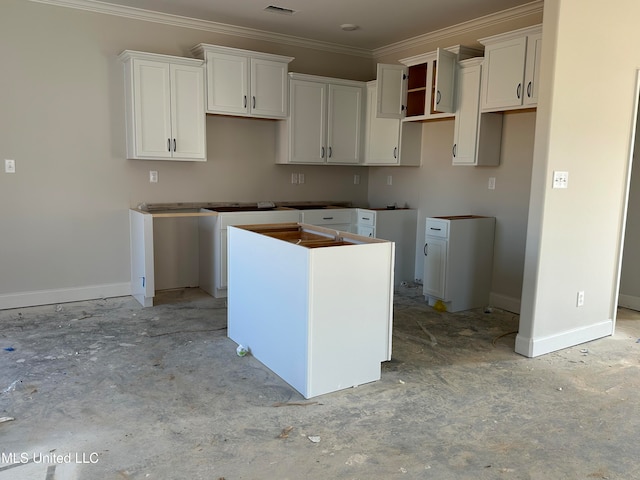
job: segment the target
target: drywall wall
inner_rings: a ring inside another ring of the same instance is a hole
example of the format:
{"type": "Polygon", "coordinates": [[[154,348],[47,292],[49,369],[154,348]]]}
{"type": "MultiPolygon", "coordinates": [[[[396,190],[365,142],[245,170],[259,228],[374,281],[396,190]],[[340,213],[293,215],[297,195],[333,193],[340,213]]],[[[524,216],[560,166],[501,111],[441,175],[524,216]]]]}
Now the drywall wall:
{"type": "Polygon", "coordinates": [[[203,42],[277,53],[297,57],[289,68],[300,72],[367,80],[374,74],[371,59],[216,34],[208,32],[20,0],[3,0],[0,18],[0,62],[4,68],[0,80],[0,121],[2,136],[0,159],[16,159],[16,174],[0,173],[0,212],[2,223],[2,247],[0,254],[0,308],[128,294],[130,274],[128,208],[141,202],[295,200],[331,199],[367,203],[367,169],[363,167],[319,167],[275,165],[276,123],[269,121],[208,116],[207,120],[208,162],[195,163],[125,160],[123,68],[116,55],[126,49],[187,56],[194,45],[203,42]],[[290,185],[292,172],[305,172],[305,185],[290,185]],[[149,184],[149,170],[159,171],[159,184],[149,184]],[[353,186],[353,173],[361,174],[362,184],[353,186]]]}
{"type": "Polygon", "coordinates": [[[624,205],[636,98],[636,71],[640,62],[640,51],[619,46],[640,43],[637,19],[640,14],[640,4],[634,0],[620,0],[614,8],[597,0],[549,0],[545,2],[540,89],[537,117],[520,329],[516,342],[516,351],[528,356],[534,356],[607,335],[612,333],[617,300],[616,295],[624,205]],[[568,189],[551,189],[553,171],[569,171],[568,189]],[[585,291],[584,306],[577,307],[577,291],[585,291]],[[606,92],[606,101],[598,101],[606,92]]]}

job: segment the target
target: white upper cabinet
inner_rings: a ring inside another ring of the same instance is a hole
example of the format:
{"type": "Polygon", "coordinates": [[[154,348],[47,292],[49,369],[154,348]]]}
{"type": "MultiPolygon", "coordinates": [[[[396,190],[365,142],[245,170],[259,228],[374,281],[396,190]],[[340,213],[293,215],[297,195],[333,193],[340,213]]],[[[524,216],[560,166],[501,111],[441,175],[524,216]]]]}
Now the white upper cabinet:
{"type": "Polygon", "coordinates": [[[286,130],[281,136],[281,146],[286,145],[278,157],[278,163],[323,164],[357,164],[362,161],[364,117],[365,84],[360,82],[298,74],[290,74],[290,115],[286,123],[286,130]]]}
{"type": "Polygon", "coordinates": [[[485,46],[485,65],[482,86],[482,96],[481,107],[483,111],[497,111],[531,107],[537,105],[537,80],[540,61],[541,43],[541,27],[539,25],[478,40],[485,46]]]}
{"type": "Polygon", "coordinates": [[[120,55],[125,67],[125,88],[127,159],[177,160],[206,161],[206,146],[204,96],[204,71],[200,60],[130,51],[125,51],[120,55]]]}
{"type": "Polygon", "coordinates": [[[200,44],[193,48],[194,53],[206,61],[207,106],[206,113],[279,119],[287,117],[288,87],[288,64],[294,58],[212,45],[200,44]]]}
{"type": "Polygon", "coordinates": [[[377,115],[378,109],[376,81],[367,82],[367,111],[365,129],[365,165],[395,165],[399,163],[399,146],[401,121],[397,118],[379,118],[377,115]]]}
{"type": "Polygon", "coordinates": [[[378,90],[378,116],[384,118],[401,118],[405,121],[418,121],[442,118],[453,117],[455,112],[456,70],[458,61],[483,54],[480,50],[464,47],[460,45],[400,60],[402,65],[389,65],[379,64],[377,70],[378,90]]]}

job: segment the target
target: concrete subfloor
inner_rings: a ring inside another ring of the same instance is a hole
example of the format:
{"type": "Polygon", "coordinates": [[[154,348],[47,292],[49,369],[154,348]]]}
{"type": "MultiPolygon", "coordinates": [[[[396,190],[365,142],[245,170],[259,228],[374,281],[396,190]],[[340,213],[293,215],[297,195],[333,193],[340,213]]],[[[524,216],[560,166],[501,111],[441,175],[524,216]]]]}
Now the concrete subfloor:
{"type": "Polygon", "coordinates": [[[521,357],[513,352],[518,316],[499,310],[487,315],[482,309],[454,314],[436,312],[426,305],[416,290],[404,289],[395,296],[395,329],[392,361],[383,363],[380,381],[306,400],[252,356],[237,357],[235,343],[227,338],[225,299],[214,299],[193,288],[159,294],[160,304],[145,310],[129,297],[0,311],[0,416],[14,419],[0,423],[0,480],[137,479],[469,479],[547,480],[554,479],[640,479],[640,415],[640,313],[620,309],[616,335],[533,359],[521,357]]]}

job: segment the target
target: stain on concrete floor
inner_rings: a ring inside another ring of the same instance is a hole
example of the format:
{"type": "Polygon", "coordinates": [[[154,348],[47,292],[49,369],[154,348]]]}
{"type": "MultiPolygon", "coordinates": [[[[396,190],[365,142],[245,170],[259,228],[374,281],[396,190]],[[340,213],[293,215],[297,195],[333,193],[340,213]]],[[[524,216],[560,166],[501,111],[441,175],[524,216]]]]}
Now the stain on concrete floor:
{"type": "Polygon", "coordinates": [[[381,381],[307,400],[251,356],[237,357],[234,343],[226,337],[225,299],[213,299],[196,289],[163,292],[154,308],[143,309],[130,297],[0,311],[0,417],[15,418],[0,424],[0,480],[131,479],[394,479],[640,479],[637,408],[640,400],[640,313],[621,309],[616,335],[530,360],[513,352],[518,316],[498,309],[487,315],[481,309],[456,314],[440,313],[428,307],[414,289],[404,289],[395,296],[393,360],[383,364],[381,381]],[[63,459],[57,464],[32,461],[39,453],[63,459]],[[27,455],[28,462],[10,461],[12,455],[27,455]]]}

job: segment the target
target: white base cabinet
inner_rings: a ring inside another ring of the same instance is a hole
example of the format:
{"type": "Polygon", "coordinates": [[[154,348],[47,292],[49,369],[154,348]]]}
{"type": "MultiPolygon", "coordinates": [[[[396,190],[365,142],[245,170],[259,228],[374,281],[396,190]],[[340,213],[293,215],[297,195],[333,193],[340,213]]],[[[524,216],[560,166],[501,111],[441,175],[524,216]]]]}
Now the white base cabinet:
{"type": "Polygon", "coordinates": [[[438,300],[445,306],[447,311],[453,312],[486,306],[489,301],[492,277],[495,217],[469,216],[430,217],[426,219],[424,254],[423,294],[428,303],[433,306],[438,300]]]}
{"type": "Polygon", "coordinates": [[[391,359],[392,306],[393,302],[393,243],[343,233],[335,243],[333,231],[304,224],[294,225],[303,229],[305,238],[319,237],[327,241],[326,246],[312,246],[304,240],[277,238],[277,234],[261,234],[259,228],[229,227],[229,263],[228,336],[235,342],[249,348],[252,355],[284,380],[303,396],[309,398],[379,380],[381,375],[381,362],[391,359]]]}
{"type": "Polygon", "coordinates": [[[415,259],[417,224],[417,210],[409,209],[366,209],[358,208],[357,213],[357,228],[356,233],[363,236],[388,240],[395,243],[394,286],[398,287],[403,282],[413,282],[415,278],[415,259]]]}
{"type": "Polygon", "coordinates": [[[329,208],[327,209],[318,209],[304,210],[300,211],[300,221],[307,224],[325,227],[334,230],[355,233],[355,214],[356,210],[352,208],[347,208],[343,209],[337,208],[329,208]]]}

